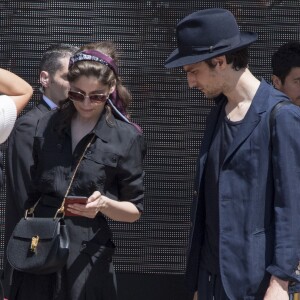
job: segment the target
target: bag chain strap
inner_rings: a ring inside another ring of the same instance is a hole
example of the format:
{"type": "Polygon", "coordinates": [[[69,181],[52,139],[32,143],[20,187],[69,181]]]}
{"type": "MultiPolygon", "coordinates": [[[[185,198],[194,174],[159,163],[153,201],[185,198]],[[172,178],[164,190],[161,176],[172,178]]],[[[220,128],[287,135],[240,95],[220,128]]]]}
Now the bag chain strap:
{"type": "MultiPolygon", "coordinates": [[[[60,207],[57,211],[54,217],[55,220],[59,214],[61,213],[64,217],[64,209],[65,199],[67,196],[69,192],[74,179],[80,164],[88,148],[89,148],[95,137],[95,134],[93,134],[93,135],[89,142],[85,148],[78,162],[74,171],[70,182],[67,190],[63,199],[63,201],[60,207]]],[[[25,211],[25,219],[30,215],[34,213],[34,211],[40,200],[40,198],[34,205],[34,206],[30,208],[25,211]]]]}

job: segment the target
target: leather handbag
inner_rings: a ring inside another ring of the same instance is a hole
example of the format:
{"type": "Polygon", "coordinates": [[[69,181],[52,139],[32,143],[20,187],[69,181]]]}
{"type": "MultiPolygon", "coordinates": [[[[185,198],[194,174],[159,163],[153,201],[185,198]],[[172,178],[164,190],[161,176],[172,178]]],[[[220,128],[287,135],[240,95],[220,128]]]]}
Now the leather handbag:
{"type": "Polygon", "coordinates": [[[8,261],[13,268],[19,271],[34,274],[47,274],[54,273],[62,269],[67,261],[69,253],[69,238],[65,222],[64,221],[64,207],[65,199],[67,196],[80,163],[86,151],[91,144],[94,138],[94,134],[86,147],[74,171],[68,188],[61,205],[54,217],[46,218],[38,217],[34,217],[34,211],[39,201],[39,199],[32,208],[26,210],[25,215],[17,224],[9,240],[7,247],[7,257],[8,261]]]}
{"type": "Polygon", "coordinates": [[[28,217],[26,218],[22,218],[17,224],[7,246],[7,259],[13,268],[19,271],[35,274],[47,274],[56,272],[64,266],[67,260],[69,253],[69,239],[66,226],[63,218],[42,218],[28,217]]]}

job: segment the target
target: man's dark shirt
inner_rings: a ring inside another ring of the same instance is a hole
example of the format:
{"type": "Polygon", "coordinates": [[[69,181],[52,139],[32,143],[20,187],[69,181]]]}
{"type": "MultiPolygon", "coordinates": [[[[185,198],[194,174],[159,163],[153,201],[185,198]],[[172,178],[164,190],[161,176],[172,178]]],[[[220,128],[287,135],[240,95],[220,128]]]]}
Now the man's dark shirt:
{"type": "Polygon", "coordinates": [[[200,263],[201,267],[213,274],[220,274],[219,265],[219,187],[219,172],[227,153],[227,151],[233,140],[239,128],[242,121],[236,122],[232,122],[226,117],[225,110],[225,106],[224,106],[217,124],[213,140],[208,154],[207,163],[205,170],[205,185],[206,227],[204,243],[201,252],[201,261],[200,263]]]}

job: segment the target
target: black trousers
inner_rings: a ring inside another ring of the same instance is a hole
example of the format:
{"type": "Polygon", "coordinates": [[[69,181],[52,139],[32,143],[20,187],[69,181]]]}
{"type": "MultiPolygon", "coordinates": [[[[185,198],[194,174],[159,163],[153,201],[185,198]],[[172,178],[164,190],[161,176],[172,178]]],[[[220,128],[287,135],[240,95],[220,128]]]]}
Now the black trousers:
{"type": "Polygon", "coordinates": [[[227,296],[224,289],[221,279],[221,275],[213,275],[208,272],[208,271],[201,269],[199,270],[198,285],[198,300],[230,300],[227,296]]]}

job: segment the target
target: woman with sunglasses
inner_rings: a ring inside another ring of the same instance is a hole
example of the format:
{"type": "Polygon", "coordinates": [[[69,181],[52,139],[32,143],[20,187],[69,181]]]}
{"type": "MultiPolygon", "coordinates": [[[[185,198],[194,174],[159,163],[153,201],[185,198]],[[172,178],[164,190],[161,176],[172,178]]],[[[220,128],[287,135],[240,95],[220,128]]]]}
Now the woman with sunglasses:
{"type": "Polygon", "coordinates": [[[142,211],[144,194],[142,161],[145,153],[143,136],[139,127],[128,120],[127,109],[131,99],[130,93],[122,84],[117,70],[115,46],[109,42],[89,44],[81,48],[70,60],[68,76],[70,87],[67,99],[61,103],[60,109],[51,112],[38,123],[33,152],[35,162],[32,171],[32,191],[25,208],[30,208],[39,200],[34,215],[40,217],[53,217],[62,202],[74,171],[83,152],[90,143],[79,165],[68,194],[73,197],[65,208],[65,219],[70,239],[69,256],[66,265],[60,272],[46,275],[34,275],[14,271],[10,300],[36,299],[91,300],[117,300],[116,281],[112,261],[114,246],[107,218],[123,222],[133,222],[139,219],[142,211]],[[87,197],[85,203],[76,203],[75,196],[87,197]]]}

